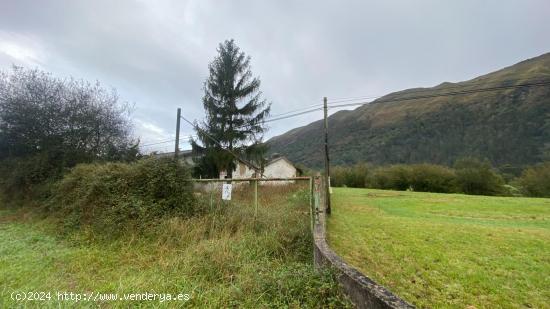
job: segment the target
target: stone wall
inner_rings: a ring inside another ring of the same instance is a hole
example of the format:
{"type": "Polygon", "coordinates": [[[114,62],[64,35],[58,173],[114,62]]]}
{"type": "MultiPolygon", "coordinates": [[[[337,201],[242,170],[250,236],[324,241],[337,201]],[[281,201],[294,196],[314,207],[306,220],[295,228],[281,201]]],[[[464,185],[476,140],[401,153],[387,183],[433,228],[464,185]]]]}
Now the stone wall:
{"type": "MultiPolygon", "coordinates": [[[[324,198],[320,198],[321,203],[316,211],[314,227],[314,260],[316,267],[331,267],[336,270],[338,276],[338,280],[342,286],[344,291],[357,308],[415,308],[389,291],[389,290],[375,282],[354,268],[349,265],[330,248],[326,240],[326,235],[325,231],[326,225],[326,215],[324,211],[325,207],[324,198]]],[[[327,191],[321,189],[319,193],[327,191]]]]}

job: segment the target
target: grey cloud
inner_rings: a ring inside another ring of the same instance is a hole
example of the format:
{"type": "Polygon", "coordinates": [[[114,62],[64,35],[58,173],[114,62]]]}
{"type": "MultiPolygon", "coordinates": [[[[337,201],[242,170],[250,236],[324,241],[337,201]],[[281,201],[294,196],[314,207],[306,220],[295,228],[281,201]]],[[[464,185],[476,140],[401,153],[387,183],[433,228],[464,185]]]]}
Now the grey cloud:
{"type": "MultiPolygon", "coordinates": [[[[208,62],[215,56],[217,43],[232,37],[244,51],[252,57],[253,72],[261,77],[264,96],[273,103],[273,114],[280,113],[321,102],[322,97],[349,97],[384,94],[390,91],[419,86],[431,86],[444,81],[460,81],[550,51],[550,4],[546,1],[473,1],[448,2],[434,1],[204,1],[13,1],[0,2],[0,33],[8,33],[15,44],[29,45],[28,41],[17,41],[20,36],[37,41],[31,48],[43,48],[39,65],[56,74],[95,79],[117,88],[123,98],[136,103],[137,133],[150,139],[164,135],[170,139],[174,126],[176,107],[181,107],[188,118],[202,118],[201,87],[207,73],[208,62]]],[[[271,123],[270,136],[319,118],[320,114],[316,113],[289,120],[271,123]]],[[[5,69],[14,60],[0,49],[0,69],[5,69]]]]}

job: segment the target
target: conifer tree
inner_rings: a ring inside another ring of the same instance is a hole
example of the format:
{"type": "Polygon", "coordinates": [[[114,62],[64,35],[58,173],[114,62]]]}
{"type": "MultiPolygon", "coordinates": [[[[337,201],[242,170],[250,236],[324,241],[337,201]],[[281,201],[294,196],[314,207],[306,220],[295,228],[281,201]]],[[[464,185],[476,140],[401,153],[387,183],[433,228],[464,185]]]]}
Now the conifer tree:
{"type": "Polygon", "coordinates": [[[217,57],[209,64],[209,76],[204,84],[204,95],[202,100],[206,115],[205,120],[196,125],[198,141],[192,140],[193,152],[200,155],[196,165],[196,174],[206,177],[217,177],[220,171],[225,170],[230,178],[236,166],[234,154],[246,161],[253,162],[255,166],[262,166],[266,148],[262,141],[265,130],[264,120],[269,116],[271,104],[262,98],[262,94],[260,90],[260,78],[253,77],[250,67],[250,57],[245,55],[232,39],[219,44],[217,57]]]}

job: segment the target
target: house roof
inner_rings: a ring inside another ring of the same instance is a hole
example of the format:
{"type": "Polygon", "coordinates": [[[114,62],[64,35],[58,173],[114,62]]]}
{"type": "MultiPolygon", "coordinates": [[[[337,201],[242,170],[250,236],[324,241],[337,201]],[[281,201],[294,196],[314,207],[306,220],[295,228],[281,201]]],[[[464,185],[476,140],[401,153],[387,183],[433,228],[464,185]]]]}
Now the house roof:
{"type": "Polygon", "coordinates": [[[266,166],[270,165],[280,160],[282,160],[286,161],[286,162],[294,167],[296,166],[288,159],[284,156],[279,156],[270,160],[266,163],[266,166]]]}

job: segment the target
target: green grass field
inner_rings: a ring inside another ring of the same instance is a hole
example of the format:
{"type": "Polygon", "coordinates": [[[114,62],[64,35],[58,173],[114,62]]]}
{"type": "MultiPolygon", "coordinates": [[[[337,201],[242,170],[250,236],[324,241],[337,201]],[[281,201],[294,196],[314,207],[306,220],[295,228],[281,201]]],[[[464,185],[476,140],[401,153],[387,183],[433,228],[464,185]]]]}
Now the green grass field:
{"type": "Polygon", "coordinates": [[[332,196],[333,214],[328,221],[328,236],[331,247],[347,261],[365,274],[417,307],[443,308],[464,308],[471,306],[478,308],[550,308],[550,199],[469,196],[456,194],[442,194],[343,188],[335,188],[332,196]]]}
{"type": "Polygon", "coordinates": [[[267,192],[262,188],[260,195],[261,204],[256,217],[254,207],[239,198],[239,192],[235,192],[232,203],[215,202],[210,213],[186,219],[175,217],[154,229],[141,234],[130,233],[120,238],[112,239],[98,238],[91,230],[79,230],[69,234],[59,233],[64,219],[46,216],[32,207],[6,209],[0,202],[0,308],[25,307],[43,308],[88,307],[126,308],[130,307],[179,308],[183,307],[214,308],[254,307],[267,308],[289,308],[350,307],[349,303],[342,295],[332,273],[316,271],[312,264],[311,234],[309,216],[308,190],[285,191],[281,188],[267,192]],[[126,293],[152,293],[189,294],[189,301],[80,301],[57,301],[56,292],[116,294],[122,299],[126,293]],[[15,302],[11,297],[13,292],[50,292],[52,300],[15,302]]]}

